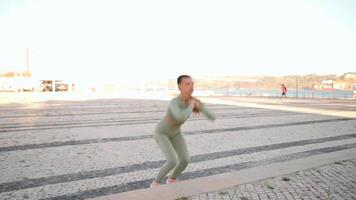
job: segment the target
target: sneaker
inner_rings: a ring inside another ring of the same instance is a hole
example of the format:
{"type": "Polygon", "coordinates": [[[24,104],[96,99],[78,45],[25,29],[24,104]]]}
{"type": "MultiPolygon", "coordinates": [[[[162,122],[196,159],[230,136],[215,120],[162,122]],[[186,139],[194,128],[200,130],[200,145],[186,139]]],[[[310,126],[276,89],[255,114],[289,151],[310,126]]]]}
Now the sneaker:
{"type": "Polygon", "coordinates": [[[177,181],[177,179],[168,178],[166,182],[167,184],[176,183],[177,181]]]}
{"type": "Polygon", "coordinates": [[[162,185],[154,180],[153,181],[150,185],[151,188],[157,186],[162,185]]]}

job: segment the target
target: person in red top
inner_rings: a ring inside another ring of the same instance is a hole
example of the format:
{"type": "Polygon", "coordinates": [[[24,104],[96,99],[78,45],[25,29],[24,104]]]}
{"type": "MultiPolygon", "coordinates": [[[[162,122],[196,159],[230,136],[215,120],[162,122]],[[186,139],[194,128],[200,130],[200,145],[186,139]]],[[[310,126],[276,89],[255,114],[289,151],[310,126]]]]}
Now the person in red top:
{"type": "Polygon", "coordinates": [[[283,84],[282,83],[281,90],[282,88],[282,93],[281,97],[285,97],[286,99],[287,95],[286,97],[287,87],[283,84]]]}

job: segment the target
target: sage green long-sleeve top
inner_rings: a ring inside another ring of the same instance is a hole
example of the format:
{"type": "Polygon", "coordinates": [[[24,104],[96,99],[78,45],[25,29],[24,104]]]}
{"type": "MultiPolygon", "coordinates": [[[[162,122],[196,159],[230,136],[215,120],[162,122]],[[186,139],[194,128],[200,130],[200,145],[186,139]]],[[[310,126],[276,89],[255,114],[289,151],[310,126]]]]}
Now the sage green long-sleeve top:
{"type": "MultiPolygon", "coordinates": [[[[182,101],[180,96],[177,96],[171,100],[168,107],[167,114],[169,116],[175,121],[177,125],[180,125],[184,123],[189,117],[193,111],[193,105],[188,105],[186,104],[182,101]]],[[[206,116],[209,120],[214,121],[215,119],[215,115],[208,109],[204,103],[200,102],[200,109],[199,111],[206,116]]]]}

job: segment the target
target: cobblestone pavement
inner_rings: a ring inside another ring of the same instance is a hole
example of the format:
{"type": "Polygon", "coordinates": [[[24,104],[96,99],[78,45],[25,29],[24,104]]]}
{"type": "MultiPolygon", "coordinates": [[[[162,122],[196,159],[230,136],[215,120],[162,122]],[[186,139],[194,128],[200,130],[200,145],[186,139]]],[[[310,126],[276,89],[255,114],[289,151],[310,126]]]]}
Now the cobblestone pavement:
{"type": "MultiPolygon", "coordinates": [[[[152,137],[154,127],[166,112],[167,102],[158,100],[104,99],[102,100],[72,101],[49,101],[33,103],[4,104],[0,105],[0,199],[84,199],[140,189],[147,188],[166,160],[152,137]]],[[[356,149],[356,119],[352,118],[267,109],[225,105],[209,104],[208,106],[217,114],[217,120],[213,123],[200,116],[192,116],[182,127],[191,157],[189,165],[179,179],[184,180],[207,176],[274,163],[297,159],[349,149],[356,149]]],[[[344,100],[312,100],[313,108],[334,107],[338,109],[349,109],[356,107],[356,101],[344,100]]],[[[262,98],[255,102],[281,104],[281,99],[262,98]]],[[[308,100],[292,100],[299,106],[307,104],[308,100]]]]}
{"type": "Polygon", "coordinates": [[[286,175],[276,177],[252,183],[240,185],[220,191],[197,195],[189,198],[192,200],[244,200],[266,200],[271,199],[282,200],[286,199],[315,200],[344,199],[351,200],[356,199],[356,159],[351,160],[342,161],[308,170],[300,171],[286,175]]]}

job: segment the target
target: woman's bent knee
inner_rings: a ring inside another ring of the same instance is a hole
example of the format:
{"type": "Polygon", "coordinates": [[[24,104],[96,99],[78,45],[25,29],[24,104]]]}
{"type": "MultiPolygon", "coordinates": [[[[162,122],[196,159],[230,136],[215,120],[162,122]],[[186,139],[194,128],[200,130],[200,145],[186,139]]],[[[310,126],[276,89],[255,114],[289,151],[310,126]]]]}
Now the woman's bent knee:
{"type": "Polygon", "coordinates": [[[170,169],[174,168],[177,164],[177,161],[175,160],[168,160],[166,163],[167,167],[170,169]]]}
{"type": "Polygon", "coordinates": [[[182,166],[187,166],[189,163],[189,159],[187,158],[183,159],[180,159],[178,164],[182,166]]]}

